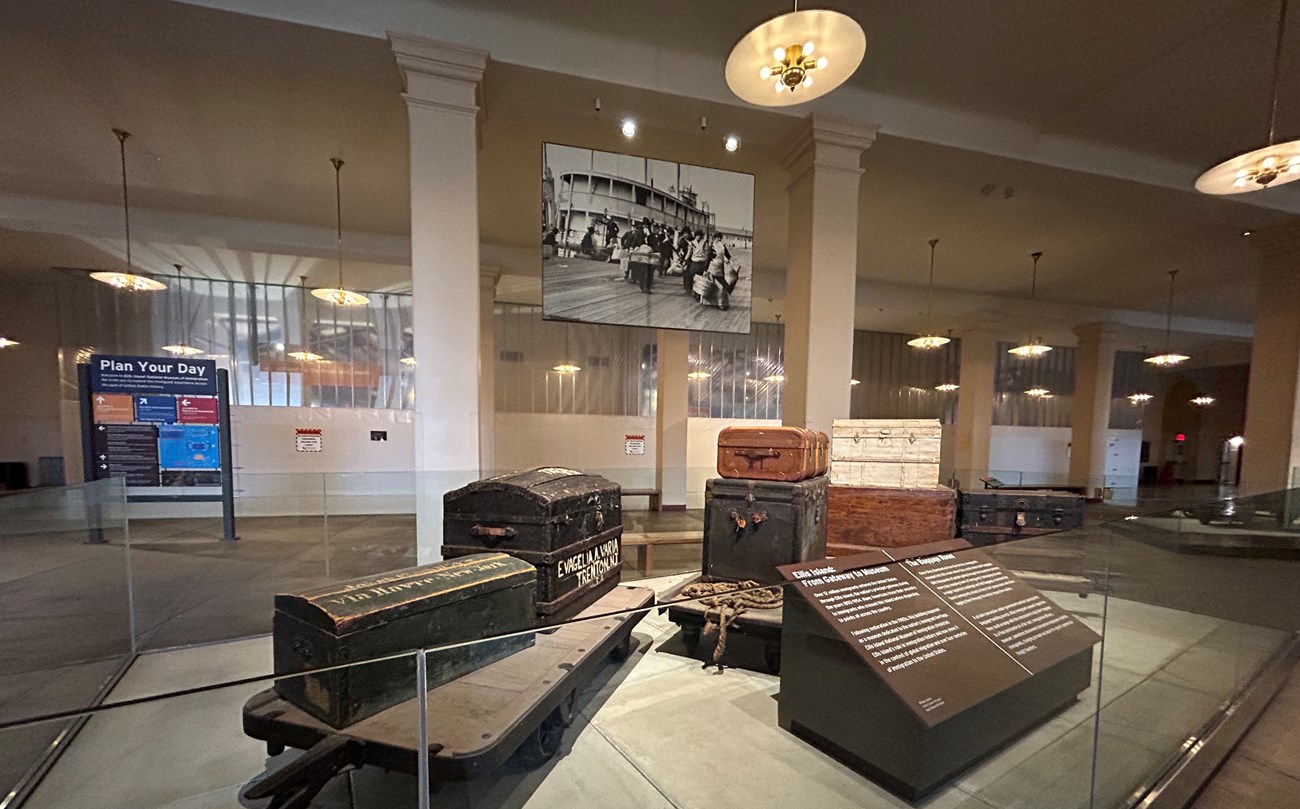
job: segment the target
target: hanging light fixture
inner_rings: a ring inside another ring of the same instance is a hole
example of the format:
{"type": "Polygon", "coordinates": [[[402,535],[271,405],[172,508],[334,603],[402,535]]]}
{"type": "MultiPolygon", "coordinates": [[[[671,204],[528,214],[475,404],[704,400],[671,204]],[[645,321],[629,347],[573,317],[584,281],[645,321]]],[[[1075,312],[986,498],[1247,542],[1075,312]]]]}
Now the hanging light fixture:
{"type": "Polygon", "coordinates": [[[341,306],[360,306],[368,303],[368,298],[363,294],[344,289],[343,278],[342,227],[341,210],[341,186],[340,173],[344,162],[338,158],[331,158],[331,163],[334,167],[336,184],[336,247],[338,271],[338,287],[313,289],[311,294],[317,298],[341,306]]]}
{"type": "Polygon", "coordinates": [[[189,357],[198,355],[204,352],[190,343],[188,338],[189,328],[188,319],[184,304],[184,284],[180,276],[183,269],[182,264],[174,264],[177,274],[177,292],[181,338],[180,342],[162,346],[163,350],[175,355],[189,357]]]}
{"type": "Polygon", "coordinates": [[[0,335],[0,349],[15,347],[19,346],[21,344],[19,341],[13,340],[4,335],[0,335]]]}
{"type": "Polygon", "coordinates": [[[130,227],[130,214],[127,177],[125,142],[131,136],[129,132],[114,128],[112,131],[119,141],[124,219],[126,266],[126,272],[104,271],[90,273],[91,278],[119,289],[130,291],[158,291],[166,288],[165,284],[151,277],[134,273],[132,262],[130,227]]]}
{"type": "Polygon", "coordinates": [[[712,374],[710,372],[701,370],[689,372],[687,376],[689,379],[698,381],[711,378],[712,374]]]}
{"type": "MultiPolygon", "coordinates": [[[[581,366],[571,359],[566,359],[552,368],[552,370],[563,375],[572,375],[582,370],[581,366]]],[[[565,325],[565,352],[564,356],[567,358],[572,356],[570,352],[570,331],[567,322],[565,325]]]]}
{"type": "MultiPolygon", "coordinates": [[[[1041,338],[1034,335],[1032,319],[1027,342],[1009,350],[1009,353],[1021,358],[1031,359],[1040,357],[1051,351],[1051,347],[1042,343],[1041,338]]],[[[1031,306],[1036,298],[1036,283],[1038,262],[1043,254],[1040,250],[1031,254],[1033,262],[1033,270],[1031,286],[1031,306]]]]}
{"type": "Polygon", "coordinates": [[[1035,386],[1024,391],[1026,395],[1037,398],[1049,398],[1051,394],[1050,390],[1040,386],[1035,386]]]}
{"type": "Polygon", "coordinates": [[[861,384],[860,380],[851,377],[850,384],[851,387],[860,385],[861,384]]]}
{"type": "Polygon", "coordinates": [[[1138,392],[1127,397],[1130,402],[1135,405],[1142,405],[1154,398],[1152,394],[1144,392],[1138,392]]]}
{"type": "Polygon", "coordinates": [[[1196,406],[1202,407],[1211,406],[1217,401],[1213,396],[1205,395],[1200,395],[1190,400],[1190,403],[1196,406]]]}
{"type": "Polygon", "coordinates": [[[1278,101],[1278,91],[1288,0],[1281,0],[1272,78],[1272,88],[1267,145],[1236,156],[1222,162],[1203,173],[1196,181],[1195,188],[1202,193],[1219,195],[1245,193],[1300,180],[1300,138],[1275,144],[1275,129],[1278,101]]]}
{"type": "Polygon", "coordinates": [[[848,79],[861,63],[866,50],[866,37],[861,27],[855,20],[841,13],[822,9],[799,11],[795,0],[793,12],[770,19],[747,33],[733,48],[726,63],[725,76],[730,89],[743,100],[763,106],[786,106],[805,102],[829,93],[848,79]]]}
{"type": "Polygon", "coordinates": [[[926,350],[938,348],[950,342],[950,338],[936,335],[933,329],[933,306],[935,251],[938,239],[931,239],[928,243],[930,247],[929,281],[927,311],[927,334],[920,336],[908,341],[908,345],[915,348],[926,350]]]}
{"type": "Polygon", "coordinates": [[[1179,270],[1172,270],[1168,273],[1170,278],[1166,328],[1166,343],[1164,353],[1145,358],[1144,362],[1162,367],[1169,367],[1177,365],[1189,359],[1189,356],[1180,354],[1171,350],[1171,338],[1172,316],[1175,280],[1179,270]]]}
{"type": "Polygon", "coordinates": [[[412,356],[402,357],[400,360],[401,363],[410,367],[415,367],[417,364],[416,358],[412,356]]]}
{"type": "Polygon", "coordinates": [[[321,361],[325,357],[310,350],[306,313],[306,304],[307,290],[305,285],[307,277],[303,274],[300,278],[300,330],[302,337],[302,344],[298,349],[289,352],[287,356],[298,361],[312,363],[321,361]]]}
{"type": "Polygon", "coordinates": [[[959,389],[959,385],[955,383],[942,383],[935,386],[935,390],[941,392],[951,392],[959,389]]]}

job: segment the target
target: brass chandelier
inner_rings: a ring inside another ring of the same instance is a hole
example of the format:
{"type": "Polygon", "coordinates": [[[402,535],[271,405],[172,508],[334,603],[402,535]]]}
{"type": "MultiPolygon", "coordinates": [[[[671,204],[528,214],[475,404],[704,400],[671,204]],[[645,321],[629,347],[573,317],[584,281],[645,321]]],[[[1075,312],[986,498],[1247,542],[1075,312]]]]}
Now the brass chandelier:
{"type": "Polygon", "coordinates": [[[725,75],[729,88],[744,101],[765,106],[786,106],[805,102],[830,92],[849,79],[860,64],[866,52],[866,37],[860,25],[852,18],[839,12],[823,9],[799,10],[797,0],[793,11],[767,20],[747,33],[733,48],[726,62],[725,75]]]}
{"type": "MultiPolygon", "coordinates": [[[[1042,338],[1034,336],[1034,328],[1031,320],[1028,339],[1025,344],[1010,349],[1008,353],[1024,359],[1032,359],[1040,357],[1051,351],[1051,347],[1041,342],[1042,338]]],[[[1031,305],[1036,297],[1036,283],[1038,262],[1043,254],[1040,250],[1031,254],[1033,262],[1033,270],[1031,286],[1031,305]]]]}
{"type": "Polygon", "coordinates": [[[127,131],[115,128],[112,131],[119,141],[124,221],[126,272],[108,271],[91,272],[90,277],[115,288],[133,292],[142,291],[156,291],[166,289],[165,284],[153,278],[134,273],[132,262],[130,224],[130,214],[125,143],[131,135],[127,131]]]}
{"type": "Polygon", "coordinates": [[[935,263],[935,249],[939,239],[931,239],[928,243],[930,247],[930,258],[927,320],[927,333],[908,341],[907,345],[916,348],[926,350],[938,348],[950,342],[948,337],[939,336],[934,333],[933,324],[934,267],[935,263]]]}
{"type": "Polygon", "coordinates": [[[1146,358],[1143,361],[1160,367],[1171,367],[1179,364],[1189,359],[1189,356],[1174,352],[1171,348],[1171,330],[1175,280],[1179,270],[1172,270],[1168,273],[1170,277],[1166,327],[1166,343],[1164,353],[1146,358]]]}
{"type": "Polygon", "coordinates": [[[1287,0],[1281,0],[1273,66],[1271,102],[1267,141],[1266,145],[1223,161],[1203,173],[1196,181],[1195,188],[1202,193],[1220,195],[1245,193],[1300,180],[1300,138],[1275,144],[1278,92],[1287,10],[1287,0]]]}
{"type": "Polygon", "coordinates": [[[343,283],[342,225],[341,210],[341,186],[340,173],[344,162],[338,158],[331,158],[330,163],[334,166],[336,191],[336,250],[338,273],[338,287],[313,289],[311,294],[317,298],[339,306],[348,307],[368,304],[368,298],[363,294],[347,290],[343,283]]]}

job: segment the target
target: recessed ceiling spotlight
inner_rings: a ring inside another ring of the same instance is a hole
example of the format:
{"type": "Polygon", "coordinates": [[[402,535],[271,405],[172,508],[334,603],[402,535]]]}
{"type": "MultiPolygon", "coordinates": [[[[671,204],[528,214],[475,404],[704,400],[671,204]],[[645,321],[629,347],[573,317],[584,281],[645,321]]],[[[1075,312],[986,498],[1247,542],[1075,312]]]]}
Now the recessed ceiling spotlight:
{"type": "Polygon", "coordinates": [[[630,119],[625,119],[621,125],[621,131],[623,135],[629,138],[635,136],[637,129],[636,122],[630,119]]]}
{"type": "Polygon", "coordinates": [[[728,135],[724,140],[724,146],[727,151],[734,152],[740,148],[740,141],[738,137],[734,135],[728,135]]]}

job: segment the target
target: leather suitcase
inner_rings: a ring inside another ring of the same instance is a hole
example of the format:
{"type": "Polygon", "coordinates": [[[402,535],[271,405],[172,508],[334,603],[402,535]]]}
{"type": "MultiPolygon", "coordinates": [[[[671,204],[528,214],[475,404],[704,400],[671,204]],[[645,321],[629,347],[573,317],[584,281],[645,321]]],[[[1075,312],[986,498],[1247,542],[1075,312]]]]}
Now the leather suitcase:
{"type": "Polygon", "coordinates": [[[889,487],[865,487],[830,485],[827,497],[827,552],[829,556],[843,556],[869,549],[905,547],[954,539],[957,531],[957,492],[947,487],[905,489],[889,487]]]}
{"type": "Polygon", "coordinates": [[[1082,495],[1052,490],[997,489],[978,491],[962,491],[960,499],[960,515],[962,536],[975,545],[986,545],[1077,528],[1083,526],[1085,499],[1082,495]]]}
{"type": "Polygon", "coordinates": [[[829,464],[828,441],[824,433],[806,428],[781,426],[783,427],[730,427],[720,431],[718,439],[718,472],[723,478],[795,482],[824,475],[829,464]]]}
{"type": "Polygon", "coordinates": [[[899,488],[932,488],[939,485],[939,471],[942,427],[937,419],[862,419],[858,420],[836,420],[832,423],[830,483],[837,485],[868,486],[885,486],[899,488]]]}
{"type": "Polygon", "coordinates": [[[705,581],[736,581],[753,580],[765,584],[776,584],[782,581],[776,566],[824,558],[826,539],[826,495],[828,483],[826,477],[816,477],[794,483],[759,480],[713,479],[706,482],[702,572],[705,581]]]}

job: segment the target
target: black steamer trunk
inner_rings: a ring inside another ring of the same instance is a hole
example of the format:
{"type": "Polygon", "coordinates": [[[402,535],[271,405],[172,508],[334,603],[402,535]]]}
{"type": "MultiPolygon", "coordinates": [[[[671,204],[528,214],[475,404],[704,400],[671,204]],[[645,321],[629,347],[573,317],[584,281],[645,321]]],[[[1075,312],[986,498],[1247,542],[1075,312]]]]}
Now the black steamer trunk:
{"type": "Polygon", "coordinates": [[[619,485],[604,478],[564,468],[546,467],[484,479],[448,493],[444,499],[444,557],[452,558],[489,549],[503,552],[534,565],[538,573],[537,612],[547,624],[562,620],[588,607],[617,584],[621,573],[621,491],[619,485]]]}
{"type": "Polygon", "coordinates": [[[1082,527],[1084,519],[1085,498],[1081,495],[1053,490],[1007,489],[962,491],[960,514],[962,536],[975,545],[986,545],[1082,527]]]}
{"type": "Polygon", "coordinates": [[[824,558],[826,554],[826,518],[828,479],[823,476],[792,483],[773,481],[718,478],[706,481],[702,574],[709,581],[735,581],[752,580],[765,584],[779,584],[782,580],[776,566],[824,558]]]}
{"type": "MultiPolygon", "coordinates": [[[[467,641],[530,629],[535,625],[535,571],[529,564],[501,553],[481,554],[339,583],[301,593],[276,595],[273,622],[274,667],[277,675],[343,665],[405,651],[467,641]]],[[[277,680],[274,687],[281,696],[332,727],[339,729],[415,696],[415,659],[411,654],[397,658],[277,680]]],[[[428,687],[437,686],[534,644],[531,633],[427,653],[428,687]]]]}

